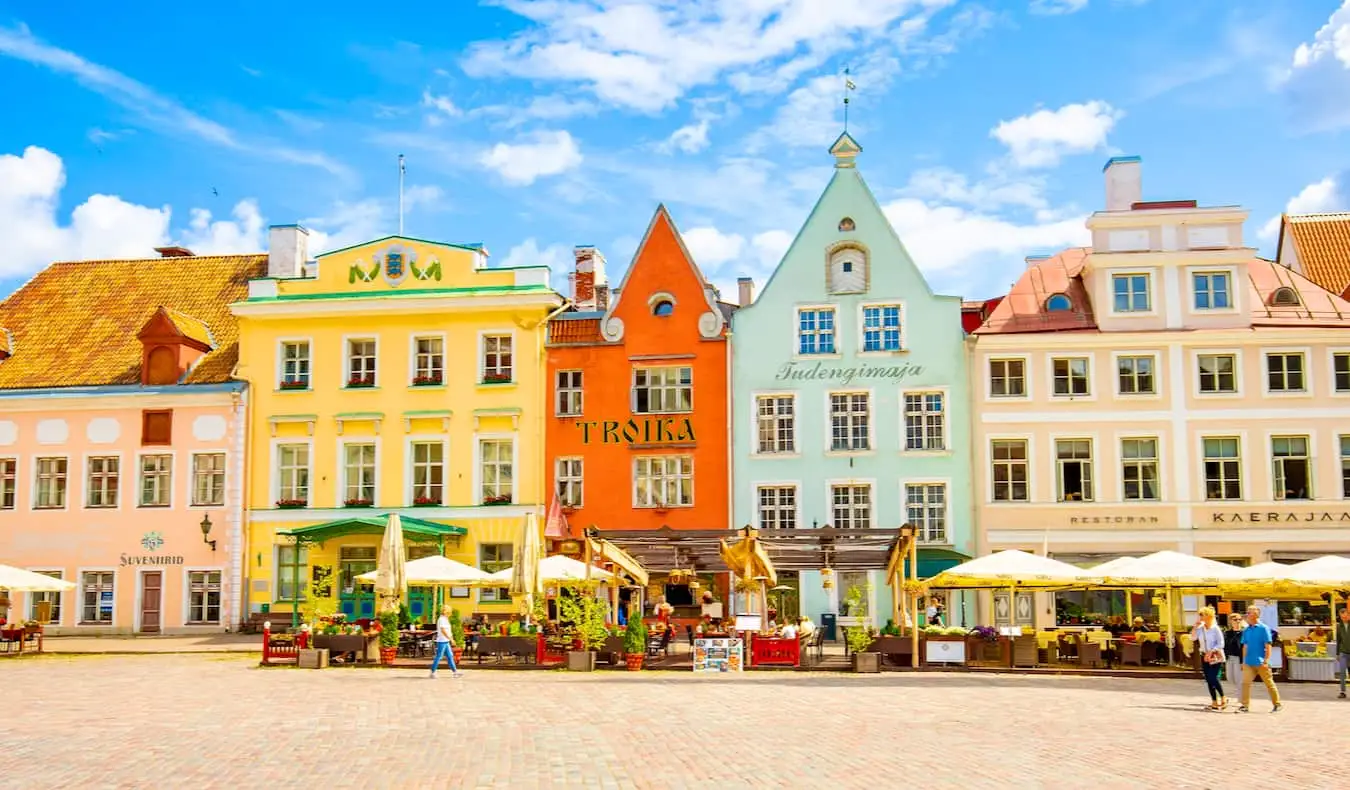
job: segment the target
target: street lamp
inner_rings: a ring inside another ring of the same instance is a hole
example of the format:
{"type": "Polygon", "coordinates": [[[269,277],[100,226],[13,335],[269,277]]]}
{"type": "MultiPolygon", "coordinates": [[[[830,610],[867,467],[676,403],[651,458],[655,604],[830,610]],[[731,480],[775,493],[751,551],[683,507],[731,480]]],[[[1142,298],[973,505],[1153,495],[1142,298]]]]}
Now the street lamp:
{"type": "Polygon", "coordinates": [[[209,535],[213,526],[208,513],[199,524],[203,537],[204,543],[208,544],[213,552],[216,550],[217,541],[209,539],[209,535]]]}

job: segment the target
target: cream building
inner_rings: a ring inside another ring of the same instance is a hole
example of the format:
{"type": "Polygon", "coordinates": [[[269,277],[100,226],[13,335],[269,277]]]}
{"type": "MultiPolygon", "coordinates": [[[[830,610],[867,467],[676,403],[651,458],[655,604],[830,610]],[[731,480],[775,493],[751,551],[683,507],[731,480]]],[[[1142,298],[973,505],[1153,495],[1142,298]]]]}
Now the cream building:
{"type": "MultiPolygon", "coordinates": [[[[1169,549],[1240,564],[1299,559],[1330,552],[1350,552],[1350,303],[1284,266],[1258,258],[1242,237],[1247,212],[1239,207],[1198,207],[1194,201],[1143,202],[1138,157],[1113,158],[1105,168],[1106,208],[1088,218],[1093,247],[1032,260],[1010,293],[971,338],[980,552],[1014,548],[1045,553],[1081,566],[1169,549]]],[[[1125,593],[1071,594],[1021,599],[1011,608],[1005,596],[992,601],[998,621],[1072,624],[1124,612],[1125,593]]],[[[1293,625],[1316,607],[1282,603],[1281,617],[1293,625]]],[[[1152,610],[1151,597],[1137,592],[1130,598],[1134,615],[1152,610]]]]}

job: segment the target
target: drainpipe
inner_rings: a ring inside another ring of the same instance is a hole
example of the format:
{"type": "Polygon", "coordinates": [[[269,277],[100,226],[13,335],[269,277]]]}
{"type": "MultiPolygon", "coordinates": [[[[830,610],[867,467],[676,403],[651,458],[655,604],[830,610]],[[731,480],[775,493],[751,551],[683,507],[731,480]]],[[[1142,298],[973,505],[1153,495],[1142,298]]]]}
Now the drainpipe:
{"type": "Polygon", "coordinates": [[[247,521],[248,480],[245,476],[246,462],[250,441],[250,425],[249,416],[252,404],[248,397],[248,384],[242,390],[231,394],[234,439],[231,443],[231,461],[229,475],[237,487],[238,492],[231,506],[233,519],[227,518],[227,525],[230,529],[227,564],[231,584],[238,586],[231,597],[232,617],[225,618],[227,631],[234,630],[231,625],[245,622],[249,587],[247,521]]]}
{"type": "Polygon", "coordinates": [[[729,425],[727,453],[728,470],[727,475],[728,486],[727,517],[727,529],[735,529],[734,502],[736,481],[734,463],[734,441],[737,431],[736,427],[737,417],[734,412],[734,404],[732,383],[734,346],[732,332],[729,327],[725,333],[726,405],[729,425]]]}
{"type": "MultiPolygon", "coordinates": [[[[977,464],[982,464],[979,439],[980,425],[974,417],[975,402],[979,378],[976,369],[976,348],[978,341],[977,335],[969,334],[963,339],[967,348],[966,360],[967,380],[966,423],[969,427],[968,443],[969,473],[972,485],[966,487],[970,495],[967,511],[971,529],[970,544],[974,558],[980,556],[984,541],[981,531],[982,524],[977,523],[977,515],[980,511],[977,503],[984,494],[973,484],[975,478],[984,473],[977,471],[977,464]]],[[[975,618],[978,623],[981,606],[981,594],[977,592],[974,604],[975,618]]],[[[965,626],[966,597],[971,591],[962,591],[962,625],[965,626]]],[[[1015,601],[1010,601],[1010,612],[1015,605],[1015,601]]],[[[1011,619],[1015,623],[1015,613],[1011,619]]]]}

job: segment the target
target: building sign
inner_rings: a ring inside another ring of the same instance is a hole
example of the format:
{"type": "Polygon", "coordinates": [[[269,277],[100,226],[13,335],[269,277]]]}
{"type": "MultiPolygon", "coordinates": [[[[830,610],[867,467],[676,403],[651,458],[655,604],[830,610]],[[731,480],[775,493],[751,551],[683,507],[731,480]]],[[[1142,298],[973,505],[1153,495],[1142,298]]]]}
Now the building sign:
{"type": "Polygon", "coordinates": [[[1319,511],[1301,512],[1279,511],[1252,511],[1229,513],[1211,513],[1211,523],[1225,524],[1250,523],[1350,523],[1350,510],[1344,511],[1319,511]]]}
{"type": "Polygon", "coordinates": [[[142,548],[152,554],[144,555],[133,555],[125,553],[120,554],[120,566],[137,565],[184,565],[184,557],[176,555],[163,555],[153,554],[163,547],[165,541],[161,533],[153,531],[144,534],[140,542],[142,548]]]}
{"type": "Polygon", "coordinates": [[[1109,515],[1079,516],[1071,516],[1068,522],[1072,525],[1095,525],[1124,524],[1133,525],[1158,524],[1160,520],[1158,516],[1139,516],[1117,515],[1107,514],[1109,515]]]}
{"type": "Polygon", "coordinates": [[[581,430],[583,443],[647,445],[695,442],[695,434],[691,418],[648,417],[629,419],[623,422],[613,420],[597,421],[580,421],[576,423],[581,430]]]}
{"type": "Polygon", "coordinates": [[[855,364],[828,364],[824,362],[806,363],[787,361],[780,366],[775,377],[775,381],[817,381],[836,382],[846,386],[850,385],[856,380],[886,380],[898,383],[910,378],[921,376],[926,368],[905,362],[893,365],[886,365],[859,363],[855,364]]]}

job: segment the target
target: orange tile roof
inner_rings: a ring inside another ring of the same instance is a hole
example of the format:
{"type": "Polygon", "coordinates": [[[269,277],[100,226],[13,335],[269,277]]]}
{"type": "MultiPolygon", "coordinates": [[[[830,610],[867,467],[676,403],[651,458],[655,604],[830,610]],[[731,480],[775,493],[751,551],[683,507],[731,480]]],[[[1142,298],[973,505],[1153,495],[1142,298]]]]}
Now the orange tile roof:
{"type": "Polygon", "coordinates": [[[0,326],[0,360],[5,359],[12,351],[13,347],[12,340],[8,331],[0,326]]]}
{"type": "Polygon", "coordinates": [[[1263,259],[1254,259],[1247,264],[1251,290],[1252,320],[1255,326],[1327,326],[1350,327],[1350,302],[1281,264],[1263,259]],[[1297,304],[1276,304],[1275,293],[1280,288],[1289,288],[1297,298],[1297,304]]]}
{"type": "Polygon", "coordinates": [[[165,313],[178,331],[186,338],[199,342],[208,346],[214,347],[215,343],[209,327],[198,319],[177,310],[165,307],[165,313]]]}
{"type": "Polygon", "coordinates": [[[1081,279],[1081,272],[1090,248],[1071,248],[1027,267],[1007,296],[998,302],[981,327],[974,330],[973,334],[996,334],[1096,329],[1090,300],[1081,279]],[[1071,309],[1059,311],[1048,311],[1046,301],[1057,293],[1068,296],[1071,309]]]}
{"type": "Polygon", "coordinates": [[[567,318],[559,316],[550,321],[548,336],[548,345],[595,344],[606,342],[600,331],[600,318],[567,318]]]}
{"type": "Polygon", "coordinates": [[[246,298],[248,280],[266,275],[267,255],[243,255],[62,262],[52,264],[0,304],[0,322],[13,336],[14,355],[0,366],[0,389],[138,384],[142,349],[137,333],[162,305],[174,312],[175,322],[188,337],[203,337],[214,349],[203,356],[184,381],[189,384],[228,382],[238,357],[238,327],[228,305],[246,298]]]}
{"type": "Polygon", "coordinates": [[[1343,294],[1350,285],[1350,213],[1334,213],[1330,214],[1285,215],[1280,234],[1288,232],[1292,239],[1299,263],[1308,279],[1332,293],[1343,294]]]}

